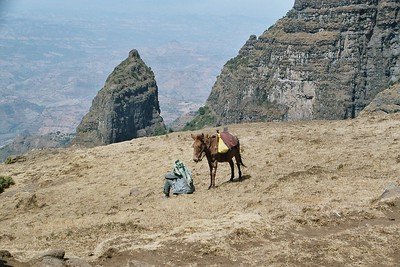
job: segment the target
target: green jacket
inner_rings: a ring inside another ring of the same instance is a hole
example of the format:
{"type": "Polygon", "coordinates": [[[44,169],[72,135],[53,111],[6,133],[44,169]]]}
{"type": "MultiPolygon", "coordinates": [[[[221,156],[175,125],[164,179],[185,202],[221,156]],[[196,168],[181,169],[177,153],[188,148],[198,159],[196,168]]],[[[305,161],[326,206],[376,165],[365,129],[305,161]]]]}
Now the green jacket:
{"type": "Polygon", "coordinates": [[[165,179],[169,179],[174,181],[173,186],[173,192],[176,194],[180,194],[184,193],[189,194],[194,192],[195,188],[193,183],[192,174],[190,170],[179,160],[176,160],[174,166],[173,172],[166,174],[165,179]]]}

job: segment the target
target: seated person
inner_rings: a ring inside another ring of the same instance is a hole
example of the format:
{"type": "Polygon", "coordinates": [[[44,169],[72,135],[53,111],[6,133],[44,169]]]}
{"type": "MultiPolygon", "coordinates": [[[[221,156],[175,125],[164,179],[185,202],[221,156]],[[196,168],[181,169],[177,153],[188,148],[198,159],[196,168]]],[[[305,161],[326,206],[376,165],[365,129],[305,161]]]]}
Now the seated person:
{"type": "Polygon", "coordinates": [[[165,196],[169,198],[171,186],[174,195],[183,194],[192,194],[195,190],[192,177],[191,171],[179,160],[175,161],[175,162],[173,171],[168,173],[165,175],[164,192],[165,196]]]}

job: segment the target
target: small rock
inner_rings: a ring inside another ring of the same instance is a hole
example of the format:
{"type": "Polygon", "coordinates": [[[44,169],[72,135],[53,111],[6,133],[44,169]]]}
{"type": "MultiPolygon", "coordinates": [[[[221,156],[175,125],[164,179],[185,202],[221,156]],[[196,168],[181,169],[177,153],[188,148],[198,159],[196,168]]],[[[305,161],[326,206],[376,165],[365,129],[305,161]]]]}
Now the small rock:
{"type": "Polygon", "coordinates": [[[118,254],[118,250],[115,248],[111,247],[107,249],[99,258],[107,258],[109,259],[118,254]]]}
{"type": "Polygon", "coordinates": [[[394,200],[392,199],[400,198],[400,188],[399,186],[395,186],[391,185],[386,188],[380,197],[380,200],[383,201],[391,199],[394,200]]]}
{"type": "Polygon", "coordinates": [[[64,259],[65,253],[65,251],[61,249],[51,249],[53,250],[49,250],[40,255],[39,258],[52,257],[50,258],[64,259]]]}
{"type": "Polygon", "coordinates": [[[5,250],[0,250],[0,258],[11,258],[13,257],[11,253],[9,251],[5,250]]]}

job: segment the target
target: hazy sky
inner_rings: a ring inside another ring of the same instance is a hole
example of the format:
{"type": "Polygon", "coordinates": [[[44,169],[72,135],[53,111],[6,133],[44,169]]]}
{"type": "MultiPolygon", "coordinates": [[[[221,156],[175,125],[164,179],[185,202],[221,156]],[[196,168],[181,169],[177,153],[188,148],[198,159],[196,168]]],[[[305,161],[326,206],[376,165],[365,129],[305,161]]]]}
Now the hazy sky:
{"type": "MultiPolygon", "coordinates": [[[[237,41],[231,45],[235,52],[243,45],[249,36],[254,34],[258,36],[270,26],[285,15],[293,6],[295,0],[246,0],[151,0],[39,0],[0,0],[0,29],[7,30],[7,17],[20,17],[24,19],[62,21],[75,26],[78,19],[83,27],[87,21],[103,25],[103,29],[112,32],[122,29],[126,25],[130,24],[128,31],[132,33],[133,27],[137,30],[146,26],[146,32],[142,37],[150,38],[146,45],[152,42],[162,42],[162,36],[169,35],[170,40],[185,41],[195,37],[192,35],[199,33],[195,41],[208,38],[232,39],[237,37],[237,41]],[[181,36],[187,32],[189,36],[181,36]],[[135,25],[135,21],[141,22],[135,25]]],[[[111,34],[109,38],[116,38],[111,34]]]]}
{"type": "MultiPolygon", "coordinates": [[[[232,30],[241,29],[249,32],[238,40],[241,44],[252,34],[259,35],[278,19],[283,17],[293,6],[294,0],[219,0],[67,0],[0,0],[0,28],[7,29],[7,17],[14,16],[21,17],[25,19],[45,20],[49,18],[53,20],[58,19],[65,21],[86,20],[97,21],[107,27],[107,23],[123,19],[132,21],[137,20],[153,22],[155,26],[159,24],[159,29],[151,29],[149,35],[158,35],[157,31],[165,35],[165,29],[171,30],[171,40],[178,40],[173,35],[174,29],[181,27],[194,28],[200,32],[204,26],[205,33],[209,32],[211,37],[216,34],[221,34],[222,40],[226,34],[226,28],[213,24],[216,19],[222,22],[229,16],[229,26],[232,30]],[[208,16],[213,17],[205,23],[203,19],[208,16]],[[236,16],[241,18],[236,21],[231,18],[236,16]],[[193,16],[192,21],[189,16],[193,16]]],[[[176,31],[177,36],[181,33],[176,31]]]]}
{"type": "Polygon", "coordinates": [[[263,17],[276,17],[276,15],[282,15],[282,11],[287,11],[293,6],[294,0],[245,0],[182,0],[88,0],[0,0],[0,7],[3,11],[24,13],[51,12],[75,12],[79,13],[84,12],[89,12],[93,15],[97,15],[117,12],[122,13],[146,13],[150,15],[175,14],[180,14],[184,13],[191,14],[232,15],[245,15],[263,17]]]}

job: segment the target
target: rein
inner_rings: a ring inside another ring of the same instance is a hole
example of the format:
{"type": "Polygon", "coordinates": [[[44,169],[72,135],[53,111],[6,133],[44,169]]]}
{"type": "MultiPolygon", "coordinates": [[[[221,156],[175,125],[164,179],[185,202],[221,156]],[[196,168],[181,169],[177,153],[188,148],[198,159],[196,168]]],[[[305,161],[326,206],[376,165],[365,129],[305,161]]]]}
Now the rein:
{"type": "Polygon", "coordinates": [[[206,146],[203,146],[205,147],[201,150],[200,154],[199,161],[203,161],[201,160],[205,157],[206,153],[205,150],[206,146]]]}

